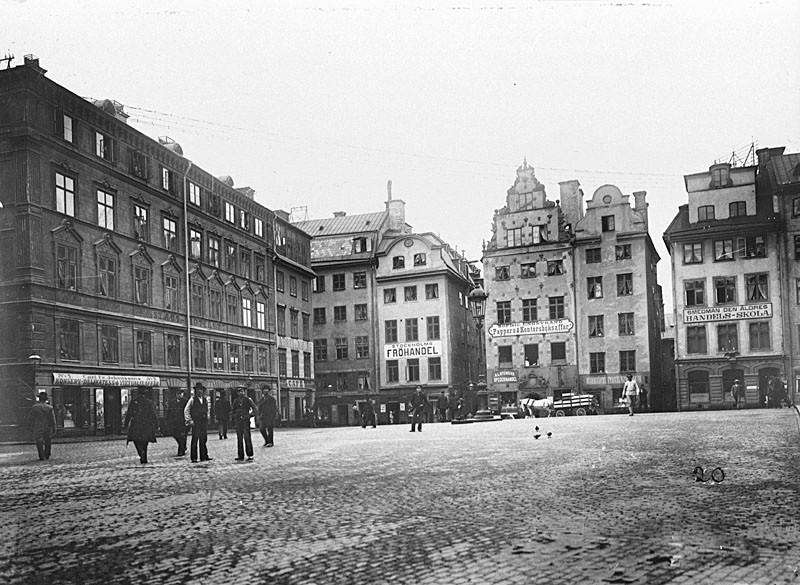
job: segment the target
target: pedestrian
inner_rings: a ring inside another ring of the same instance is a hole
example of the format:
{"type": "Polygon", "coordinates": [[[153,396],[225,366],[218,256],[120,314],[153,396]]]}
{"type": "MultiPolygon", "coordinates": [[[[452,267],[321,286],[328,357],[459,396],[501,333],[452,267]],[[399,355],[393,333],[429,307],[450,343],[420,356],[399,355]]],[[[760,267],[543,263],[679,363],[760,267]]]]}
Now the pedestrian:
{"type": "Polygon", "coordinates": [[[236,461],[244,461],[246,452],[247,458],[247,462],[253,462],[253,449],[250,428],[250,418],[255,414],[257,409],[256,405],[251,398],[247,396],[245,387],[239,386],[237,389],[237,396],[234,400],[232,407],[233,416],[237,437],[237,454],[236,461]]]}
{"type": "Polygon", "coordinates": [[[208,418],[208,402],[205,394],[206,388],[199,382],[194,385],[194,395],[188,400],[184,410],[184,415],[185,423],[192,428],[192,438],[190,446],[190,454],[191,462],[195,463],[199,461],[210,461],[213,459],[208,456],[207,446],[208,418]]]}
{"type": "Polygon", "coordinates": [[[411,417],[411,427],[410,432],[415,432],[415,427],[420,433],[422,430],[422,418],[427,401],[425,396],[422,393],[422,389],[419,385],[415,387],[415,392],[412,396],[409,402],[409,413],[411,417]]]}
{"type": "Polygon", "coordinates": [[[174,438],[177,444],[177,457],[186,456],[187,428],[184,416],[184,410],[186,405],[187,399],[184,395],[183,389],[178,389],[175,394],[172,400],[168,403],[166,419],[167,432],[174,438]]]}
{"type": "Polygon", "coordinates": [[[56,425],[55,412],[53,407],[47,403],[47,393],[43,391],[38,394],[38,401],[31,407],[28,418],[28,423],[32,430],[33,439],[36,444],[39,458],[39,460],[45,460],[50,458],[51,454],[51,440],[52,436],[56,431],[56,425]]]}
{"type": "Polygon", "coordinates": [[[649,409],[648,400],[648,394],[646,389],[644,385],[641,385],[639,392],[639,406],[641,411],[645,411],[649,409]]]}
{"type": "Polygon", "coordinates": [[[158,420],[154,404],[148,396],[148,389],[139,387],[137,394],[128,405],[126,412],[124,426],[128,428],[126,445],[131,441],[135,445],[141,464],[148,464],[148,449],[149,443],[155,443],[158,420]]]}
{"type": "Polygon", "coordinates": [[[735,405],[736,409],[739,410],[743,401],[744,393],[744,389],[739,380],[740,379],[735,379],[730,389],[730,393],[735,405]]]}
{"type": "Polygon", "coordinates": [[[633,378],[632,374],[627,374],[627,380],[624,384],[622,394],[626,399],[629,412],[629,416],[633,416],[637,397],[639,393],[639,388],[637,382],[633,378]]]}
{"type": "Polygon", "coordinates": [[[366,428],[367,424],[371,424],[372,428],[376,428],[376,421],[375,412],[374,401],[370,399],[366,400],[362,414],[362,428],[366,428]]]}
{"type": "Polygon", "coordinates": [[[261,434],[264,439],[264,447],[274,447],[274,426],[277,416],[277,406],[274,396],[273,398],[271,388],[266,388],[264,395],[258,406],[258,412],[259,426],[261,434]]]}
{"type": "Polygon", "coordinates": [[[219,440],[227,439],[228,423],[231,417],[231,404],[227,397],[226,392],[223,391],[218,393],[215,405],[215,412],[218,428],[219,440]]]}
{"type": "Polygon", "coordinates": [[[437,404],[438,418],[439,422],[446,422],[447,418],[448,400],[447,396],[445,394],[442,390],[437,400],[437,404]]]}

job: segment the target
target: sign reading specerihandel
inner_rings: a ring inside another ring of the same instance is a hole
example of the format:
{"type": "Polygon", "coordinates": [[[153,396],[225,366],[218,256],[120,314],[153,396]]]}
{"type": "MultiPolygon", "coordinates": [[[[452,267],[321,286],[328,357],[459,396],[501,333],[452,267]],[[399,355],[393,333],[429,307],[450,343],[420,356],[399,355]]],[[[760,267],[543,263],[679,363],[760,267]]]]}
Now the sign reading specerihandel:
{"type": "Polygon", "coordinates": [[[530,322],[495,324],[489,328],[489,334],[493,337],[500,337],[521,335],[536,334],[561,333],[570,331],[575,324],[569,319],[557,319],[555,320],[546,320],[530,322]]]}
{"type": "Polygon", "coordinates": [[[385,359],[411,358],[422,357],[434,357],[441,356],[442,352],[442,344],[441,340],[435,340],[433,341],[426,341],[386,344],[384,347],[385,355],[385,359]]]}
{"type": "Polygon", "coordinates": [[[737,320],[764,318],[770,318],[773,316],[771,303],[761,303],[757,304],[709,307],[699,308],[686,308],[683,312],[683,323],[698,323],[718,321],[737,320]]]}

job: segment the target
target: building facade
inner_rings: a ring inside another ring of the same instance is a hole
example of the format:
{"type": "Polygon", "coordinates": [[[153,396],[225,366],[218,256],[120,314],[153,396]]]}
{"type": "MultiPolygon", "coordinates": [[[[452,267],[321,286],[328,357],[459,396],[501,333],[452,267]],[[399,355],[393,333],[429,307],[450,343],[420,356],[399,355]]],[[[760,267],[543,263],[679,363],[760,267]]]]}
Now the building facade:
{"type": "Polygon", "coordinates": [[[273,251],[274,213],[253,201],[251,189],[236,190],[230,177],[216,178],[184,157],[180,146],[169,139],[153,140],[128,125],[123,107],[110,99],[91,103],[48,79],[35,56],[28,56],[23,66],[0,71],[0,184],[4,185],[0,213],[0,326],[6,332],[0,341],[0,425],[4,436],[21,437],[28,408],[37,392],[46,391],[55,409],[59,434],[119,434],[132,389],[150,387],[160,415],[178,388],[188,389],[199,381],[212,390],[211,399],[239,384],[248,385],[256,398],[262,387],[277,383],[273,251]]]}
{"type": "Polygon", "coordinates": [[[758,166],[736,167],[724,163],[712,165],[707,171],[684,176],[688,203],[682,206],[663,236],[671,257],[675,306],[675,337],[677,405],[680,410],[730,407],[733,403],[729,390],[736,378],[745,386],[745,405],[756,406],[765,404],[771,378],[785,376],[784,352],[786,340],[784,333],[783,271],[780,249],[779,222],[771,194],[757,186],[757,174],[763,171],[758,166]]]}

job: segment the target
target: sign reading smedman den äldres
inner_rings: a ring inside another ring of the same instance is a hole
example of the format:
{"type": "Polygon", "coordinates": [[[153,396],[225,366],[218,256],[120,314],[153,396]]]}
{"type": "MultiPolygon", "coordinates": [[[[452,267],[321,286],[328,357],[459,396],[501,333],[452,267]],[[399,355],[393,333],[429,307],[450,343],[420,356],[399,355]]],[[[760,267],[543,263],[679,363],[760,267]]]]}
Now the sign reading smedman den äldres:
{"type": "Polygon", "coordinates": [[[707,307],[685,308],[683,312],[683,323],[695,323],[719,321],[752,319],[757,318],[772,318],[772,303],[759,303],[757,304],[707,307]]]}

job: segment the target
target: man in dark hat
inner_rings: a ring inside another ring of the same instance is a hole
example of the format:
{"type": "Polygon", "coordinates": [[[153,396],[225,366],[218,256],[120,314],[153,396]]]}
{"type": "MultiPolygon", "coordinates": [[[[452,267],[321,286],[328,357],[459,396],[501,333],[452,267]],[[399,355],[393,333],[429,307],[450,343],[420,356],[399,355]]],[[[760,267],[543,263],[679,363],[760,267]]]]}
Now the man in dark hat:
{"type": "Polygon", "coordinates": [[[262,399],[258,405],[258,414],[260,430],[265,442],[264,447],[273,447],[274,443],[274,425],[278,415],[277,404],[275,398],[273,397],[271,388],[267,387],[264,391],[262,399]]]}
{"type": "Polygon", "coordinates": [[[194,385],[194,394],[188,401],[184,410],[184,418],[187,425],[192,427],[192,437],[190,449],[190,455],[192,463],[198,462],[198,446],[199,448],[199,461],[210,461],[213,459],[208,456],[207,445],[208,417],[208,404],[205,394],[205,387],[199,382],[194,385]]]}
{"type": "Polygon", "coordinates": [[[411,420],[411,427],[410,432],[415,432],[415,427],[420,433],[422,430],[422,417],[427,404],[427,400],[425,396],[422,392],[421,386],[417,385],[414,394],[409,401],[409,416],[411,420]]]}
{"type": "Polygon", "coordinates": [[[215,402],[215,411],[218,427],[219,439],[227,439],[228,423],[231,417],[231,404],[226,395],[226,391],[220,391],[215,402]]]}
{"type": "Polygon", "coordinates": [[[31,407],[28,419],[38,451],[39,460],[49,459],[51,455],[51,436],[56,432],[56,421],[53,407],[47,404],[47,393],[43,391],[38,394],[38,402],[31,407]]]}
{"type": "Polygon", "coordinates": [[[237,397],[235,398],[232,406],[233,418],[237,435],[237,454],[236,461],[243,461],[246,453],[248,462],[253,462],[253,449],[250,428],[250,417],[256,413],[257,407],[251,398],[247,396],[245,387],[239,386],[237,389],[237,397]]]}
{"type": "Polygon", "coordinates": [[[175,440],[177,444],[177,456],[185,456],[186,452],[187,432],[187,428],[184,416],[184,411],[188,398],[184,398],[184,389],[178,389],[173,399],[169,402],[166,416],[167,430],[175,440]]]}
{"type": "Polygon", "coordinates": [[[744,395],[744,388],[740,382],[738,378],[734,380],[734,381],[730,389],[731,396],[734,402],[736,409],[740,409],[743,401],[744,395]]]}

